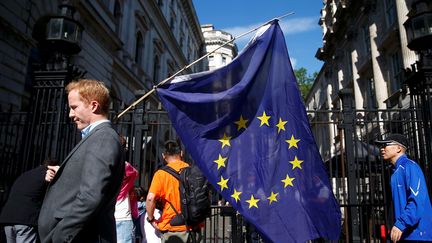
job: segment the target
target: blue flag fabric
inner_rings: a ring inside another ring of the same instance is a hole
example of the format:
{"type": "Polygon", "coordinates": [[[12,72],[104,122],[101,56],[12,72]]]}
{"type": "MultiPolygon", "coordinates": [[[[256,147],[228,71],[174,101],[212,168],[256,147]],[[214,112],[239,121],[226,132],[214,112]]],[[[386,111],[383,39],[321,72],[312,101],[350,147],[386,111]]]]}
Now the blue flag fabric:
{"type": "Polygon", "coordinates": [[[320,237],[338,241],[341,227],[341,218],[340,209],[331,189],[328,176],[314,140],[289,59],[284,37],[277,21],[273,21],[269,24],[262,27],[240,55],[229,64],[216,70],[179,77],[157,89],[160,98],[172,121],[173,125],[190,155],[211,183],[235,209],[254,225],[266,242],[303,242],[320,237]]]}

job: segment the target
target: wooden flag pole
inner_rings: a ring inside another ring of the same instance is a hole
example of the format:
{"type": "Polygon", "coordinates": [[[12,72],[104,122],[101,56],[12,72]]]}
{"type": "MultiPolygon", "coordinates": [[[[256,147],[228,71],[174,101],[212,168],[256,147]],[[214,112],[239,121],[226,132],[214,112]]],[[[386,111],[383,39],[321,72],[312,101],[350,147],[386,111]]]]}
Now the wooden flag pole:
{"type": "Polygon", "coordinates": [[[271,22],[277,20],[279,20],[288,16],[294,14],[294,12],[290,12],[288,13],[283,15],[276,18],[270,20],[262,24],[255,28],[237,36],[232,39],[225,42],[217,48],[210,52],[202,56],[196,60],[189,64],[185,66],[181,69],[169,77],[165,79],[156,85],[150,90],[141,97],[134,102],[124,110],[116,116],[116,120],[117,120],[121,117],[128,111],[133,108],[138,104],[141,102],[151,94],[160,86],[171,80],[179,74],[183,72],[185,70],[194,65],[203,59],[214,53],[221,48],[234,41],[248,34],[257,30],[263,26],[270,23],[271,22]]]}

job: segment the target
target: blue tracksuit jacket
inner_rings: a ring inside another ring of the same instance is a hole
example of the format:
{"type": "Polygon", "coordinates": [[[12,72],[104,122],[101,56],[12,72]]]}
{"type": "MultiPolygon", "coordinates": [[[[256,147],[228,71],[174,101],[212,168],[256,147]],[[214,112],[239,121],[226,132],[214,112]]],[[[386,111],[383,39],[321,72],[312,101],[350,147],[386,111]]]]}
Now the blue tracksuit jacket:
{"type": "Polygon", "coordinates": [[[409,240],[432,241],[432,209],[424,176],[418,164],[413,161],[408,159],[406,155],[402,155],[396,162],[391,179],[392,196],[393,198],[396,223],[393,225],[403,231],[402,240],[409,240]]]}

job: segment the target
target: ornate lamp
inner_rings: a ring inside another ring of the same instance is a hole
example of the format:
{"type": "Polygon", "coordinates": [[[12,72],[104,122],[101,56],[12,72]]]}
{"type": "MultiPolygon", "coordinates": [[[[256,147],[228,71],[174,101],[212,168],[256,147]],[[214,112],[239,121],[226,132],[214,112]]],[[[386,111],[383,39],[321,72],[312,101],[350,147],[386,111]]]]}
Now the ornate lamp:
{"type": "Polygon", "coordinates": [[[430,0],[418,0],[413,3],[411,11],[408,14],[408,20],[404,24],[407,33],[408,43],[408,48],[415,51],[427,50],[432,48],[432,15],[431,4],[430,0]]]}
{"type": "Polygon", "coordinates": [[[408,14],[408,18],[404,25],[407,33],[408,43],[408,48],[418,53],[419,57],[418,61],[405,70],[405,75],[406,79],[405,82],[410,87],[412,94],[421,94],[425,91],[429,92],[432,78],[432,2],[429,0],[415,0],[412,4],[411,9],[408,14]]]}
{"type": "Polygon", "coordinates": [[[73,55],[79,53],[81,50],[80,43],[83,26],[78,21],[73,18],[76,9],[66,1],[63,1],[63,3],[59,5],[60,13],[59,15],[48,15],[39,19],[35,25],[33,33],[33,37],[38,41],[40,46],[45,49],[46,48],[52,51],[61,53],[67,55],[73,55]]]}

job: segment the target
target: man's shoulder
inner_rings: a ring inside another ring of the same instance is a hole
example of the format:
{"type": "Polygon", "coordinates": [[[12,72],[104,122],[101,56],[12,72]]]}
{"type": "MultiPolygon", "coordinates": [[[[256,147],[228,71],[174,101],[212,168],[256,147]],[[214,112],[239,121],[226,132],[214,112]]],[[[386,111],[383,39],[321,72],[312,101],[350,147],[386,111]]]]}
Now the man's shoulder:
{"type": "Polygon", "coordinates": [[[26,183],[25,186],[29,186],[27,183],[30,181],[35,182],[40,181],[45,182],[44,180],[46,169],[46,168],[42,166],[38,166],[38,167],[26,171],[19,176],[16,180],[17,183],[22,182],[26,183]]]}
{"type": "Polygon", "coordinates": [[[155,178],[162,178],[163,181],[166,178],[171,178],[173,175],[170,174],[169,169],[170,168],[178,172],[182,169],[189,166],[190,165],[185,162],[181,161],[174,161],[176,162],[171,162],[164,166],[160,168],[155,172],[154,177],[155,178]]]}
{"type": "Polygon", "coordinates": [[[153,180],[155,180],[155,178],[163,177],[165,172],[164,171],[162,166],[161,169],[160,167],[157,171],[156,169],[154,176],[153,174],[153,180]]]}
{"type": "Polygon", "coordinates": [[[111,131],[115,132],[114,127],[113,129],[112,125],[110,121],[105,121],[101,123],[96,125],[94,128],[94,130],[98,131],[98,130],[106,132],[111,131]]]}
{"type": "Polygon", "coordinates": [[[399,168],[400,166],[403,170],[404,174],[406,173],[410,174],[415,173],[423,173],[420,171],[422,171],[420,166],[417,162],[406,157],[400,161],[399,168]]]}
{"type": "Polygon", "coordinates": [[[418,163],[417,162],[413,160],[408,158],[409,157],[404,157],[401,162],[401,165],[405,167],[406,168],[415,168],[419,167],[418,163]]]}
{"type": "Polygon", "coordinates": [[[100,124],[93,130],[95,130],[92,136],[96,136],[94,137],[101,136],[106,136],[120,142],[120,139],[118,134],[114,128],[112,126],[110,122],[105,122],[100,124]]]}
{"type": "Polygon", "coordinates": [[[177,161],[175,161],[167,164],[167,166],[171,167],[172,168],[177,171],[181,170],[181,169],[189,166],[189,164],[183,161],[179,160],[177,161]]]}

